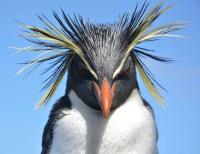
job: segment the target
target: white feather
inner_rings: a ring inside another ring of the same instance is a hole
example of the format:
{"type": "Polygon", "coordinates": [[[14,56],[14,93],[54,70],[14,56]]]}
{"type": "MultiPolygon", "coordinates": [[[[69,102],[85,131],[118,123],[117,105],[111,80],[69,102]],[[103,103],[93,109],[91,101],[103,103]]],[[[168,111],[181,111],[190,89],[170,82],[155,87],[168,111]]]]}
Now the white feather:
{"type": "Polygon", "coordinates": [[[56,122],[54,130],[54,135],[52,145],[50,150],[50,154],[157,154],[157,147],[156,128],[153,116],[151,112],[143,105],[143,102],[139,94],[138,90],[133,90],[132,94],[128,98],[125,103],[113,112],[111,114],[109,119],[105,119],[100,112],[92,109],[83,103],[74,91],[70,91],[69,96],[70,100],[72,103],[72,110],[68,111],[63,111],[66,115],[61,119],[56,122]]]}

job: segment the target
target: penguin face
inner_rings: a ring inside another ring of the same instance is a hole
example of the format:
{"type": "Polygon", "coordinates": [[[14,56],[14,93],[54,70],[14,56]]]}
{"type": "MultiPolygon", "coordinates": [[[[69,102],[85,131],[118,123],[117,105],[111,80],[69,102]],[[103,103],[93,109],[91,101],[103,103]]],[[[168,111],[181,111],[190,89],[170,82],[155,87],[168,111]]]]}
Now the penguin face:
{"type": "Polygon", "coordinates": [[[171,62],[171,59],[151,54],[151,50],[138,46],[142,43],[154,40],[156,40],[161,37],[177,37],[177,35],[169,34],[168,33],[184,28],[185,23],[177,23],[160,26],[156,28],[151,28],[153,23],[161,15],[167,11],[170,7],[162,7],[164,3],[159,3],[154,7],[145,15],[145,13],[149,4],[146,1],[139,10],[137,5],[132,14],[126,13],[119,17],[117,21],[112,23],[93,23],[78,16],[71,17],[66,15],[62,9],[62,19],[55,11],[53,14],[60,27],[58,27],[53,24],[44,16],[38,16],[44,25],[43,28],[30,25],[22,24],[25,34],[22,36],[34,44],[21,49],[19,51],[27,51],[44,52],[33,59],[25,62],[25,67],[21,69],[18,73],[19,74],[34,64],[40,64],[45,62],[54,60],[47,69],[44,70],[42,74],[54,69],[53,73],[46,79],[43,89],[48,89],[38,104],[37,107],[48,102],[55,92],[64,77],[65,73],[69,70],[67,92],[71,88],[75,89],[76,91],[82,99],[86,100],[85,103],[93,108],[99,109],[99,104],[96,103],[96,98],[100,103],[100,107],[105,116],[109,115],[110,109],[113,109],[120,105],[128,96],[133,88],[137,86],[135,68],[136,67],[147,89],[154,98],[163,106],[164,104],[164,100],[157,89],[156,85],[164,89],[156,80],[148,68],[142,61],[141,57],[147,57],[160,62],[171,62]],[[72,81],[73,77],[77,81],[72,81]],[[74,60],[78,58],[80,60],[74,60]]]}
{"type": "Polygon", "coordinates": [[[139,87],[137,86],[136,75],[136,71],[135,66],[131,58],[128,58],[126,62],[120,72],[113,78],[114,69],[109,71],[108,68],[116,68],[112,66],[107,66],[111,64],[113,64],[108,61],[103,62],[105,63],[97,70],[98,79],[95,79],[92,75],[87,69],[83,62],[77,56],[73,62],[72,66],[69,71],[69,75],[68,80],[70,88],[72,88],[77,94],[84,103],[90,107],[97,110],[101,110],[103,115],[106,119],[109,115],[110,111],[115,109],[124,103],[131,93],[133,89],[139,87]]]}

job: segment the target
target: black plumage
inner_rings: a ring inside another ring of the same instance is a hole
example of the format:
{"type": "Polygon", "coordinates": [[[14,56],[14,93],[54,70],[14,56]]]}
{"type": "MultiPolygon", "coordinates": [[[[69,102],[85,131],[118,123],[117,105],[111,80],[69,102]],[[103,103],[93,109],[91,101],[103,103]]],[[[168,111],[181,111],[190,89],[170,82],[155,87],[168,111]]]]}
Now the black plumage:
{"type": "Polygon", "coordinates": [[[112,80],[119,73],[128,57],[131,56],[135,62],[137,67],[144,82],[151,94],[162,102],[162,98],[156,89],[155,85],[156,81],[142,61],[140,57],[145,56],[161,62],[169,62],[170,59],[153,55],[154,54],[149,53],[150,50],[142,48],[137,45],[143,42],[155,40],[159,37],[178,36],[167,33],[181,29],[183,25],[182,23],[164,25],[154,29],[150,29],[152,24],[159,16],[167,11],[171,7],[162,8],[162,3],[160,3],[148,13],[144,15],[148,6],[148,2],[145,2],[140,10],[137,5],[135,11],[131,14],[127,13],[119,17],[118,21],[114,23],[100,24],[95,24],[85,20],[80,16],[74,16],[73,18],[65,14],[62,9],[62,20],[56,12],[52,12],[60,27],[59,29],[44,16],[38,16],[44,25],[44,28],[40,28],[23,24],[21,25],[26,29],[23,37],[32,42],[36,46],[20,49],[23,51],[44,51],[44,54],[32,60],[26,62],[27,66],[18,72],[22,71],[26,68],[35,64],[40,64],[50,60],[54,60],[48,68],[44,70],[44,73],[52,69],[54,69],[53,73],[46,79],[46,83],[43,89],[50,89],[39,104],[47,103],[61,81],[64,75],[70,66],[73,59],[77,56],[81,59],[94,78],[98,79],[98,77],[102,78],[101,75],[100,67],[104,67],[106,69],[104,73],[108,73],[112,74],[112,80]],[[105,62],[108,61],[113,64],[107,65],[105,62]],[[102,65],[108,66],[106,68],[102,65]]]}
{"type": "MultiPolygon", "coordinates": [[[[144,56],[160,62],[169,62],[173,59],[162,57],[152,54],[151,50],[141,47],[140,44],[149,41],[154,41],[161,37],[178,37],[180,36],[167,33],[175,31],[183,27],[183,23],[169,24],[155,28],[150,27],[159,16],[167,11],[171,7],[162,8],[163,3],[160,3],[146,14],[145,13],[149,4],[146,1],[139,10],[138,4],[132,14],[126,13],[120,16],[116,22],[103,24],[95,23],[85,20],[79,15],[71,17],[65,14],[62,9],[62,18],[53,10],[53,14],[59,26],[56,26],[43,15],[38,17],[42,22],[44,26],[43,28],[21,24],[25,31],[23,37],[34,45],[21,49],[21,51],[42,51],[43,53],[25,63],[26,65],[19,73],[33,65],[39,65],[44,62],[51,61],[49,66],[41,73],[43,74],[53,69],[52,74],[45,80],[43,90],[48,90],[39,103],[38,107],[43,104],[48,102],[56,90],[66,73],[68,72],[67,78],[66,93],[54,106],[50,114],[49,119],[43,133],[42,154],[48,154],[52,144],[53,130],[56,122],[64,116],[63,110],[71,110],[72,103],[68,97],[70,91],[74,91],[83,102],[91,108],[98,111],[102,111],[104,117],[108,118],[110,112],[120,107],[130,96],[134,89],[139,89],[136,74],[137,70],[150,93],[164,106],[164,100],[157,90],[156,85],[164,89],[155,79],[149,68],[141,61],[144,56]]],[[[143,105],[153,114],[149,105],[143,99],[143,105]]]]}

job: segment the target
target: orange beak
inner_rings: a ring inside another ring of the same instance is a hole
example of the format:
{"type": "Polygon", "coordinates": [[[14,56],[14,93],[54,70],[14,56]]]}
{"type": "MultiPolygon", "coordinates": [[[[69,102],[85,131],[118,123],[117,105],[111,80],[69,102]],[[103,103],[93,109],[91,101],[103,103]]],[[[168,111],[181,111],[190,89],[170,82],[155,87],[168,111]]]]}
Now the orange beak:
{"type": "Polygon", "coordinates": [[[116,83],[113,84],[111,88],[110,85],[107,79],[105,77],[101,85],[102,86],[99,86],[93,81],[94,88],[98,99],[100,104],[103,115],[105,118],[109,118],[108,117],[110,113],[110,109],[112,104],[112,100],[116,91],[116,83]]]}

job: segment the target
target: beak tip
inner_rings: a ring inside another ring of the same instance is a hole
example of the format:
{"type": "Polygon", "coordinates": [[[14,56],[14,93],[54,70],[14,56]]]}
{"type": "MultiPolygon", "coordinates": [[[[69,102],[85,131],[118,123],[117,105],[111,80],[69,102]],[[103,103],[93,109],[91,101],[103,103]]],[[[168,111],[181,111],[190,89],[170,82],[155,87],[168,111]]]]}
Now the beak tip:
{"type": "Polygon", "coordinates": [[[109,117],[109,113],[103,113],[103,117],[106,119],[110,118],[109,117]]]}

